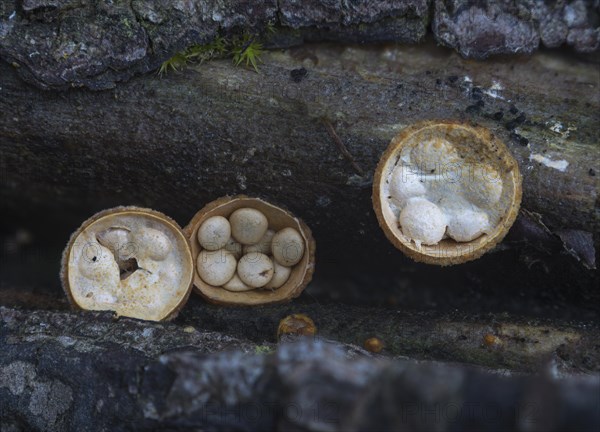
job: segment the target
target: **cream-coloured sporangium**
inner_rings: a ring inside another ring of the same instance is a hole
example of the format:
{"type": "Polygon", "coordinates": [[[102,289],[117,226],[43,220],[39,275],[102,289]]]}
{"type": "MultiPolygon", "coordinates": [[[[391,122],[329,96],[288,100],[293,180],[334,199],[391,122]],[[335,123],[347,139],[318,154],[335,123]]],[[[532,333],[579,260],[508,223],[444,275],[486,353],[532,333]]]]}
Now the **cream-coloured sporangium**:
{"type": "Polygon", "coordinates": [[[217,286],[221,286],[230,280],[234,275],[236,271],[237,263],[233,254],[224,249],[215,251],[203,250],[199,253],[196,261],[197,265],[197,271],[201,278],[207,283],[217,286]]]}
{"type": "Polygon", "coordinates": [[[292,266],[298,263],[301,259],[304,253],[304,241],[298,231],[290,226],[277,232],[274,236],[272,242],[272,248],[274,259],[280,264],[284,266],[292,266]]]}
{"type": "Polygon", "coordinates": [[[291,273],[291,268],[280,264],[275,260],[273,261],[274,271],[273,276],[270,282],[265,285],[265,288],[272,289],[276,289],[281,287],[288,279],[291,273]]]}
{"type": "Polygon", "coordinates": [[[223,285],[223,288],[229,291],[235,292],[239,292],[248,291],[255,289],[255,287],[249,286],[244,283],[239,277],[236,273],[228,282],[223,285]]]}
{"type": "Polygon", "coordinates": [[[252,287],[259,288],[264,286],[271,281],[274,273],[274,268],[272,260],[267,255],[256,252],[252,252],[243,256],[238,263],[237,272],[240,279],[247,285],[252,287]]]}
{"type": "Polygon", "coordinates": [[[214,216],[205,221],[198,231],[197,236],[199,242],[202,247],[207,250],[217,250],[226,246],[231,236],[231,227],[229,221],[225,218],[221,216],[214,216]]]}
{"type": "Polygon", "coordinates": [[[235,211],[229,218],[232,230],[232,236],[243,245],[252,245],[258,243],[268,230],[268,221],[264,214],[257,210],[252,208],[243,208],[235,211]]]}

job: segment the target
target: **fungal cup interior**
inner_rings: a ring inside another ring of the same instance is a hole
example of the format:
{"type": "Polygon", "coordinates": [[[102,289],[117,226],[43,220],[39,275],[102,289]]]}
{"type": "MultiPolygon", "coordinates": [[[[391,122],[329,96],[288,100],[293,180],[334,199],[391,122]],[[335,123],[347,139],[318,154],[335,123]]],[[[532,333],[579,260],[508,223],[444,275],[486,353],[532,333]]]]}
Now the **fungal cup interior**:
{"type": "Polygon", "coordinates": [[[201,295],[212,302],[230,305],[256,305],[270,303],[284,302],[298,295],[311,278],[315,266],[311,258],[314,254],[314,245],[308,229],[299,219],[294,217],[288,212],[261,199],[245,197],[237,197],[218,200],[208,205],[197,214],[185,230],[186,234],[191,242],[192,256],[196,258],[202,249],[196,237],[198,230],[204,221],[213,216],[221,216],[228,218],[236,210],[242,208],[253,208],[263,213],[269,221],[269,228],[277,232],[282,229],[289,227],[293,228],[299,232],[305,242],[305,252],[300,261],[293,266],[288,280],[280,287],[274,290],[266,289],[257,289],[241,292],[234,292],[207,284],[200,277],[196,271],[194,275],[194,285],[201,295]]]}
{"type": "Polygon", "coordinates": [[[379,186],[381,213],[390,232],[404,247],[433,258],[448,258],[450,263],[465,256],[474,255],[489,242],[501,239],[514,220],[520,199],[518,166],[503,144],[492,135],[481,130],[450,123],[435,123],[402,133],[394,139],[386,153],[379,186]]]}
{"type": "Polygon", "coordinates": [[[155,321],[167,318],[187,298],[192,280],[193,266],[187,241],[178,227],[154,215],[142,212],[129,211],[124,213],[106,214],[83,228],[72,241],[68,250],[67,277],[70,297],[80,308],[88,310],[111,310],[119,315],[155,321]]]}

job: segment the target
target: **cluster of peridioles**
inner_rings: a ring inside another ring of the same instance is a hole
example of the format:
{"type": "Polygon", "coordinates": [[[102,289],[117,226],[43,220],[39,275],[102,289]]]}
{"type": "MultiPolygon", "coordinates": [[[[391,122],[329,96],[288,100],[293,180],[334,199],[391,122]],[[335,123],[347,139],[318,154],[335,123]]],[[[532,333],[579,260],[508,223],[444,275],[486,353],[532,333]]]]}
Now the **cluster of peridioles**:
{"type": "Polygon", "coordinates": [[[209,285],[221,287],[229,291],[240,292],[261,288],[274,290],[281,287],[288,279],[294,266],[301,260],[304,253],[304,240],[298,231],[290,227],[284,228],[276,232],[269,228],[269,221],[263,213],[254,208],[241,208],[234,211],[228,219],[222,216],[212,216],[202,223],[197,232],[197,239],[202,249],[197,258],[197,271],[202,280],[209,285]]]}

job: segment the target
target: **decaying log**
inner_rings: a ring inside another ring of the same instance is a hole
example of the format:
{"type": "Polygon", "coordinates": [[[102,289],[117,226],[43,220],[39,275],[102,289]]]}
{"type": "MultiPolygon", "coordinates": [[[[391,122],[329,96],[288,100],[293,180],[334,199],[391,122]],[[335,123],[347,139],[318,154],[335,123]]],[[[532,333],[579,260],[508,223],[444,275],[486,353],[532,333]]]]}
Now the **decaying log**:
{"type": "Polygon", "coordinates": [[[24,312],[0,307],[0,345],[4,348],[0,363],[0,425],[3,430],[88,430],[92,424],[95,430],[174,430],[192,429],[213,430],[412,430],[596,430],[600,423],[600,381],[597,376],[571,376],[567,379],[547,372],[537,376],[503,373],[454,365],[403,360],[370,355],[358,348],[317,339],[290,343],[258,345],[218,333],[170,324],[149,323],[126,319],[115,321],[106,313],[80,313],[24,312]]]}
{"type": "Polygon", "coordinates": [[[470,315],[462,311],[443,313],[435,311],[411,311],[403,308],[397,309],[371,308],[341,304],[300,301],[289,305],[267,306],[256,308],[220,308],[192,300],[176,321],[182,325],[201,325],[203,329],[224,332],[259,343],[266,341],[272,343],[276,342],[275,330],[280,320],[293,313],[303,313],[312,318],[321,336],[345,343],[360,346],[371,336],[383,340],[386,354],[422,360],[439,360],[468,363],[493,368],[524,372],[538,372],[551,362],[560,370],[593,373],[600,373],[600,352],[596,342],[600,336],[598,328],[588,320],[578,321],[571,320],[523,317],[507,314],[470,315]],[[494,343],[485,343],[492,336],[494,343]]]}
{"type": "MultiPolygon", "coordinates": [[[[318,245],[317,272],[337,267],[347,271],[380,268],[396,271],[412,266],[385,239],[371,210],[371,174],[391,138],[405,125],[425,119],[452,118],[484,125],[504,140],[517,159],[524,178],[523,214],[501,249],[509,249],[460,268],[460,272],[474,271],[483,286],[501,283],[547,292],[562,289],[562,296],[581,296],[582,303],[598,307],[597,274],[592,271],[599,244],[600,220],[598,212],[599,132],[597,125],[600,120],[597,65],[557,53],[538,53],[529,58],[491,59],[483,63],[464,60],[452,52],[431,46],[409,47],[336,47],[328,45],[310,45],[296,49],[265,54],[259,73],[233,66],[229,60],[207,62],[160,79],[154,74],[139,77],[110,91],[98,92],[76,89],[62,93],[47,93],[26,85],[5,65],[0,76],[0,125],[2,186],[0,193],[3,215],[52,244],[57,257],[70,232],[96,210],[131,203],[161,210],[184,225],[199,208],[221,195],[241,193],[260,196],[290,208],[313,228],[318,245]],[[359,175],[332,137],[326,123],[330,124],[364,175],[359,175]]],[[[424,272],[410,274],[411,284],[417,286],[424,272]]],[[[443,281],[454,270],[439,273],[443,281]]]]}
{"type": "MultiPolygon", "coordinates": [[[[600,373],[600,352],[596,346],[600,334],[598,328],[591,318],[567,319],[556,317],[539,318],[503,313],[471,314],[468,310],[446,312],[432,311],[416,311],[405,308],[391,309],[348,305],[343,303],[319,302],[302,298],[291,304],[248,308],[213,306],[195,297],[189,301],[175,321],[176,325],[182,328],[189,326],[206,331],[219,332],[239,339],[270,346],[277,342],[276,333],[280,320],[289,315],[299,313],[306,314],[314,321],[320,336],[344,343],[360,346],[370,337],[377,337],[385,344],[385,355],[409,357],[420,360],[442,360],[450,362],[461,362],[485,367],[530,373],[538,372],[551,363],[562,373],[600,373]]],[[[23,320],[34,321],[50,315],[51,311],[26,309],[19,313],[23,320]]],[[[84,321],[94,319],[94,314],[84,314],[76,318],[61,311],[57,316],[84,321]]],[[[28,308],[41,307],[31,301],[28,308]]],[[[59,336],[58,329],[51,334],[59,336]]],[[[150,321],[147,326],[156,327],[150,321]]]]}

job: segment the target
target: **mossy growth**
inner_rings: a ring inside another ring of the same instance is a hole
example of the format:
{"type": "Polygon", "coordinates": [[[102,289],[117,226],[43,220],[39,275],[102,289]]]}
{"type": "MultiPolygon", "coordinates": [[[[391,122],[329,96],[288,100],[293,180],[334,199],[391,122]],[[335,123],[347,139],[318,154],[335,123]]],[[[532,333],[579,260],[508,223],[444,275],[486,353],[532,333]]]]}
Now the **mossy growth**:
{"type": "Polygon", "coordinates": [[[263,47],[261,43],[257,41],[255,37],[248,35],[243,35],[232,48],[233,62],[237,66],[244,62],[246,67],[252,66],[255,71],[258,72],[258,62],[261,62],[260,57],[263,52],[263,47]]]}
{"type": "Polygon", "coordinates": [[[162,63],[159,69],[158,73],[161,77],[170,71],[180,71],[188,62],[197,62],[201,63],[216,58],[226,57],[228,50],[227,43],[224,37],[218,36],[217,38],[208,44],[200,45],[196,44],[189,47],[184,50],[177,53],[174,56],[162,63]]]}
{"type": "Polygon", "coordinates": [[[262,355],[266,354],[270,354],[274,352],[275,351],[273,347],[266,345],[259,345],[255,347],[255,354],[262,355]]]}
{"type": "MultiPolygon", "coordinates": [[[[251,67],[258,73],[258,63],[261,62],[260,57],[264,51],[263,46],[258,37],[252,34],[244,33],[244,34],[227,38],[218,35],[212,42],[203,45],[195,44],[175,54],[174,56],[162,63],[159,69],[158,74],[162,76],[171,71],[179,71],[189,63],[194,62],[200,63],[217,58],[231,57],[236,66],[243,64],[247,67],[251,67]]],[[[270,22],[267,27],[267,33],[275,33],[275,26],[270,22]]]]}

